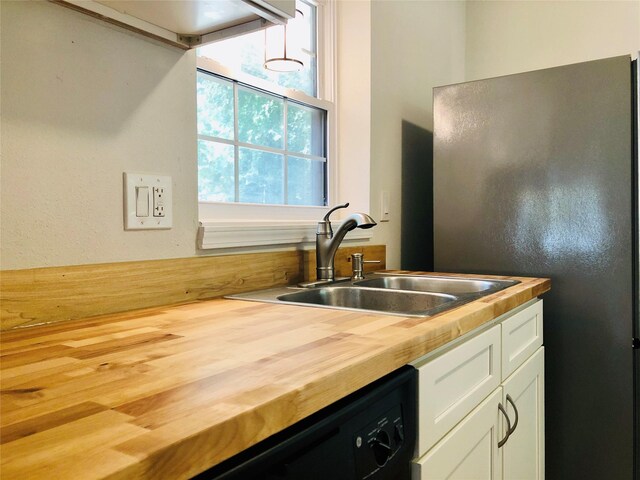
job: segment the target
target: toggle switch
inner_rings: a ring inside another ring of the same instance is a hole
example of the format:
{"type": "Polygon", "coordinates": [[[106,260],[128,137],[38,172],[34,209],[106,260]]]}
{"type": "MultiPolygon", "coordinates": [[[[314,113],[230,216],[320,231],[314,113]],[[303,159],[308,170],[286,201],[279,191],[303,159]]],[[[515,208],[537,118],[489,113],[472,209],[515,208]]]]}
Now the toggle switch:
{"type": "Polygon", "coordinates": [[[145,186],[136,186],[136,217],[149,217],[149,187],[145,186]]]}

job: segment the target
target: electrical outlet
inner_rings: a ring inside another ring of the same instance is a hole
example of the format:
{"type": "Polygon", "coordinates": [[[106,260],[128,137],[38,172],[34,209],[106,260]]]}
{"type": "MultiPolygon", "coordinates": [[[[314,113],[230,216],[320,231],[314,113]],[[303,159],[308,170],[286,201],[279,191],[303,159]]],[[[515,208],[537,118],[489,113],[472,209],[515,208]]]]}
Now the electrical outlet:
{"type": "Polygon", "coordinates": [[[159,229],[168,229],[172,227],[172,177],[150,174],[131,173],[125,172],[123,176],[124,182],[124,230],[159,229]]]}
{"type": "Polygon", "coordinates": [[[153,203],[154,207],[153,214],[154,217],[165,217],[165,191],[164,187],[153,187],[153,203]]]}

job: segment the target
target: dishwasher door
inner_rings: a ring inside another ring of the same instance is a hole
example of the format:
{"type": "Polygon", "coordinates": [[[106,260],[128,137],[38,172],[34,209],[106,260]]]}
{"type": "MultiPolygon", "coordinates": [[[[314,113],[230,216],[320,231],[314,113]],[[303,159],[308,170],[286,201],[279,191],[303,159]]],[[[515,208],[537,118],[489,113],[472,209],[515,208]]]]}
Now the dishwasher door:
{"type": "Polygon", "coordinates": [[[411,460],[414,453],[416,434],[416,372],[413,367],[405,366],[256,445],[195,477],[195,479],[236,480],[402,480],[411,478],[411,460]]]}

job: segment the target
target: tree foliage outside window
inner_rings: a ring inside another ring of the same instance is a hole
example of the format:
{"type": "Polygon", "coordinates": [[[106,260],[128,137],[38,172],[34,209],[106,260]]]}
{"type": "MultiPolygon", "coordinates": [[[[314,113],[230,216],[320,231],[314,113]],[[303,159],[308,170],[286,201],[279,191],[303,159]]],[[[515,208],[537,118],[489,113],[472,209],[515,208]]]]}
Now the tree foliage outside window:
{"type": "MultiPolygon", "coordinates": [[[[327,177],[326,133],[327,111],[312,105],[305,104],[199,69],[197,79],[198,168],[199,175],[198,192],[200,202],[216,202],[320,206],[326,205],[327,177]]],[[[198,49],[198,56],[211,58],[238,71],[281,86],[298,90],[311,97],[316,96],[315,27],[315,7],[299,1],[297,7],[302,9],[308,24],[309,35],[303,47],[308,56],[304,69],[299,72],[277,74],[264,69],[264,32],[257,32],[218,42],[198,49]]]]}
{"type": "Polygon", "coordinates": [[[318,108],[297,103],[287,98],[267,93],[206,72],[198,72],[197,81],[198,111],[198,141],[199,201],[300,205],[326,205],[326,173],[325,136],[326,112],[318,108]]]}

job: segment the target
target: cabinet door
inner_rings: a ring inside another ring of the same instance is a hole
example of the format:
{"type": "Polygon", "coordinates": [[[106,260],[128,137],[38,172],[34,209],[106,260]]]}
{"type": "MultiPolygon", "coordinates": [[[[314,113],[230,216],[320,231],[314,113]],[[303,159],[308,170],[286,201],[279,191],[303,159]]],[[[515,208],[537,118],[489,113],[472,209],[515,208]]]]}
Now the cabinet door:
{"type": "Polygon", "coordinates": [[[513,425],[516,417],[515,406],[518,414],[518,423],[507,441],[502,448],[503,452],[503,470],[505,480],[544,480],[544,348],[540,347],[533,356],[514,372],[510,378],[503,384],[503,404],[513,425]],[[506,399],[508,394],[513,404],[506,399]]]}
{"type": "Polygon", "coordinates": [[[502,397],[502,390],[498,388],[425,455],[413,464],[413,480],[440,480],[444,479],[457,480],[500,480],[502,473],[502,449],[497,447],[500,437],[502,417],[498,407],[502,397]]]}
{"type": "Polygon", "coordinates": [[[424,454],[500,385],[501,378],[500,361],[500,326],[497,325],[469,340],[418,368],[419,375],[418,390],[419,405],[418,410],[419,427],[418,444],[418,456],[424,454]]]}

